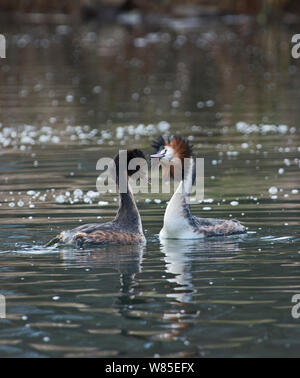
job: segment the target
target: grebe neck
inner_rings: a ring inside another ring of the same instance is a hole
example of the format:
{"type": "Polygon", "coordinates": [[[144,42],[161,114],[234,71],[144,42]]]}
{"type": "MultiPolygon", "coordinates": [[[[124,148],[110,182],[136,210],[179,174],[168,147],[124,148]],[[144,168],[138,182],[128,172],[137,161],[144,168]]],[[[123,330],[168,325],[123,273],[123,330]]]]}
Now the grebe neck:
{"type": "Polygon", "coordinates": [[[185,161],[184,172],[185,172],[184,176],[180,182],[175,192],[170,201],[170,203],[173,199],[178,198],[182,203],[186,203],[189,208],[188,202],[189,204],[189,199],[192,188],[194,177],[195,171],[194,173],[195,164],[194,160],[192,157],[188,159],[186,157],[185,161]]]}
{"type": "Polygon", "coordinates": [[[128,182],[127,193],[119,193],[119,208],[115,218],[114,222],[131,232],[139,233],[143,233],[141,218],[130,186],[128,182]]]}
{"type": "Polygon", "coordinates": [[[193,180],[193,168],[194,162],[192,158],[190,158],[187,163],[185,167],[186,171],[185,177],[181,180],[176,190],[168,204],[165,212],[164,219],[164,226],[160,234],[164,237],[166,233],[171,237],[176,237],[185,230],[188,231],[192,226],[193,222],[193,218],[191,214],[189,202],[189,197],[191,192],[193,180]]]}

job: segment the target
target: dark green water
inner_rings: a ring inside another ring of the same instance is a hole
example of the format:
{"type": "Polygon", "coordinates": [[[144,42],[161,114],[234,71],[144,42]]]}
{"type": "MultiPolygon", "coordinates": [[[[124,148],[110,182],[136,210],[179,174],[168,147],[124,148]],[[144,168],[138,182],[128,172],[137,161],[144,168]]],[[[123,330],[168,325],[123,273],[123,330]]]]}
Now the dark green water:
{"type": "Polygon", "coordinates": [[[300,292],[300,254],[299,233],[300,183],[299,93],[300,79],[299,61],[292,59],[290,40],[295,28],[279,25],[262,28],[245,19],[227,19],[208,22],[166,20],[160,24],[146,26],[136,25],[32,26],[7,26],[1,31],[7,38],[7,58],[0,62],[0,294],[5,295],[7,318],[0,320],[0,356],[5,357],[136,357],[169,356],[182,357],[299,356],[300,341],[300,320],[291,317],[292,296],[300,292]],[[147,239],[146,247],[109,247],[95,250],[47,249],[42,246],[60,230],[91,222],[111,220],[118,206],[114,194],[94,198],[86,192],[96,190],[96,164],[99,157],[114,156],[120,148],[140,147],[149,155],[151,141],[161,130],[167,134],[178,133],[191,138],[196,156],[205,158],[205,203],[192,204],[192,211],[199,216],[237,218],[247,226],[249,233],[243,236],[195,241],[169,241],[161,245],[158,238],[168,195],[136,195],[147,239]],[[72,194],[77,189],[84,191],[82,196],[72,194]]]}

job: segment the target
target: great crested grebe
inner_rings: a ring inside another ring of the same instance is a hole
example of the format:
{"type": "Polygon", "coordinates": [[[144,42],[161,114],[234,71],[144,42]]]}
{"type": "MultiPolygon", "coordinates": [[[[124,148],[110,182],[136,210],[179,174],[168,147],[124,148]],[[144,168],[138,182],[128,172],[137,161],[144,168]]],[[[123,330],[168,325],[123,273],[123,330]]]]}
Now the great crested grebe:
{"type": "MultiPolygon", "coordinates": [[[[62,232],[46,244],[46,247],[59,243],[64,244],[72,244],[80,248],[86,245],[93,245],[91,246],[112,244],[119,245],[124,245],[141,243],[145,243],[146,239],[143,233],[141,218],[132,193],[128,180],[130,176],[139,171],[141,167],[137,169],[128,169],[123,172],[119,172],[120,155],[118,154],[114,159],[116,171],[116,183],[119,188],[120,179],[122,174],[127,184],[127,190],[118,193],[120,202],[118,211],[113,221],[105,223],[96,223],[83,225],[73,229],[62,232]]],[[[144,153],[140,150],[134,149],[127,152],[127,165],[134,158],[140,158],[145,159],[144,153]]]]}
{"type": "Polygon", "coordinates": [[[191,214],[190,207],[188,202],[191,188],[195,177],[195,163],[192,154],[192,148],[187,141],[178,136],[173,136],[167,141],[161,136],[151,145],[156,149],[156,154],[150,156],[153,158],[160,158],[163,166],[163,162],[174,162],[180,158],[182,170],[182,176],[186,178],[181,180],[176,190],[168,204],[164,216],[164,224],[159,235],[161,239],[199,239],[208,236],[224,236],[245,233],[246,229],[238,220],[227,220],[208,218],[203,218],[197,217],[191,214]],[[188,173],[184,176],[184,167],[188,166],[188,173]],[[188,164],[184,165],[184,159],[187,159],[188,164]]]}

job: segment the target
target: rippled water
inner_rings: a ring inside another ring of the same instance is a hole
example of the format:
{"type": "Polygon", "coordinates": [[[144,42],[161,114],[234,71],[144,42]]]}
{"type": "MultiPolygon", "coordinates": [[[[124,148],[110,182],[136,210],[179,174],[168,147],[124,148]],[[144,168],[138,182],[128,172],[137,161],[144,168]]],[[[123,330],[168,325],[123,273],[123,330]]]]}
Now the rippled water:
{"type": "Polygon", "coordinates": [[[0,62],[0,218],[0,293],[6,297],[7,317],[0,320],[0,356],[128,357],[165,356],[187,357],[208,356],[299,356],[300,321],[291,316],[292,296],[300,292],[299,266],[300,262],[299,229],[300,190],[299,87],[300,81],[299,62],[290,57],[290,41],[294,28],[283,25],[262,28],[245,18],[225,19],[215,21],[177,21],[170,19],[149,26],[115,24],[111,25],[57,26],[11,25],[2,31],[7,37],[7,59],[0,62]],[[80,251],[70,248],[45,249],[42,245],[59,231],[85,223],[112,219],[118,205],[114,195],[95,196],[96,169],[96,161],[103,156],[114,156],[118,148],[137,147],[150,154],[150,141],[161,132],[168,134],[178,132],[191,138],[196,156],[205,157],[205,202],[193,204],[193,212],[200,216],[238,218],[248,227],[248,235],[197,241],[170,241],[160,244],[158,238],[168,195],[136,195],[147,239],[147,246],[111,247],[80,251]]]}

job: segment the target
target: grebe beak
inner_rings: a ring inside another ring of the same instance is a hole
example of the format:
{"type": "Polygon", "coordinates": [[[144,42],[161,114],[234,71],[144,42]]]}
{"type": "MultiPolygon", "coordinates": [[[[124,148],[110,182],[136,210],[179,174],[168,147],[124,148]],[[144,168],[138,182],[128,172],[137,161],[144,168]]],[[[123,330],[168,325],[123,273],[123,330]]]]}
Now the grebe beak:
{"type": "Polygon", "coordinates": [[[151,185],[151,180],[146,173],[142,173],[140,176],[140,179],[144,181],[146,184],[151,185]]]}
{"type": "Polygon", "coordinates": [[[151,155],[149,156],[152,158],[161,158],[165,157],[165,153],[159,152],[159,153],[151,155]]]}

